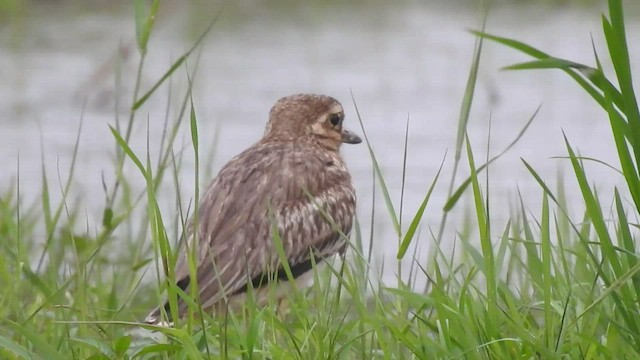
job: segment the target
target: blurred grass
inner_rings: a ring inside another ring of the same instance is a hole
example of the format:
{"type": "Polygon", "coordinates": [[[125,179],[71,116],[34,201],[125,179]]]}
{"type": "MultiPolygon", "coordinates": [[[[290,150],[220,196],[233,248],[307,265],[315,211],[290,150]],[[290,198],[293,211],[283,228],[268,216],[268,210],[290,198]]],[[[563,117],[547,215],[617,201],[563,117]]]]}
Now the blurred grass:
{"type": "MultiPolygon", "coordinates": [[[[16,20],[29,15],[40,8],[54,6],[58,8],[62,7],[71,15],[76,12],[94,11],[98,12],[129,5],[133,2],[122,0],[117,1],[111,0],[0,0],[0,20],[16,20]]],[[[266,7],[280,12],[287,11],[302,5],[300,2],[292,0],[278,0],[259,4],[252,0],[236,1],[231,3],[220,0],[192,0],[186,1],[171,0],[163,2],[163,6],[171,8],[178,6],[185,6],[194,8],[199,12],[206,12],[212,9],[218,9],[222,6],[228,7],[236,7],[242,9],[249,9],[255,6],[266,7]]],[[[493,6],[520,5],[565,6],[569,5],[578,6],[590,6],[604,4],[605,0],[490,0],[476,2],[489,4],[493,6]]],[[[305,2],[303,6],[318,6],[322,7],[333,6],[344,6],[346,2],[335,0],[314,0],[316,1],[305,2]]],[[[349,2],[349,6],[377,6],[389,3],[383,0],[358,0],[349,2]]],[[[454,5],[469,5],[468,0],[428,0],[435,5],[443,4],[454,5]]]]}
{"type": "MultiPolygon", "coordinates": [[[[385,241],[372,233],[371,244],[361,237],[360,224],[356,222],[348,264],[332,263],[327,270],[317,272],[313,287],[290,292],[288,312],[278,312],[275,304],[262,308],[255,307],[251,290],[245,310],[216,317],[201,311],[198,301],[175,286],[173,270],[177,257],[175,236],[168,234],[165,224],[173,220],[185,228],[187,219],[199,210],[193,205],[163,214],[158,203],[160,185],[170,180],[180,198],[180,166],[183,155],[200,159],[197,110],[189,87],[177,112],[166,110],[165,135],[160,139],[161,151],[156,162],[146,153],[135,153],[128,144],[141,105],[166,85],[176,69],[192,63],[199,41],[149,89],[140,89],[137,78],[128,120],[110,127],[117,155],[113,164],[116,182],[104,185],[105,203],[101,224],[87,224],[84,232],[77,232],[84,219],[67,196],[74,175],[74,161],[56,190],[43,167],[41,199],[34,205],[21,203],[20,175],[14,187],[0,196],[0,285],[5,289],[0,299],[0,359],[170,359],[229,358],[258,359],[393,359],[397,358],[440,359],[524,359],[537,358],[630,359],[640,357],[640,265],[637,248],[639,201],[640,118],[633,86],[621,1],[609,0],[609,17],[603,17],[603,27],[615,74],[613,81],[602,71],[595,48],[593,67],[553,57],[522,42],[481,32],[477,35],[531,55],[536,60],[507,67],[511,69],[560,69],[569,75],[601,105],[609,120],[620,159],[620,171],[629,189],[615,189],[612,199],[600,197],[584,167],[585,158],[580,157],[566,134],[567,157],[584,201],[583,211],[577,219],[567,212],[563,179],[555,190],[523,158],[523,164],[540,187],[541,207],[533,210],[521,201],[505,225],[491,221],[495,211],[488,182],[493,158],[477,159],[479,139],[468,138],[466,130],[480,53],[477,45],[462,108],[457,150],[470,175],[446,203],[447,212],[467,193],[473,207],[446,241],[455,243],[455,254],[446,254],[433,233],[430,264],[420,263],[410,249],[419,239],[420,224],[439,172],[425,193],[423,202],[408,221],[385,189],[385,178],[376,161],[374,147],[363,132],[372,160],[373,180],[382,195],[400,247],[397,257],[412,262],[410,274],[398,276],[396,284],[385,284],[371,266],[371,249],[382,248],[385,241]],[[177,296],[187,299],[189,314],[170,329],[137,323],[168,295],[174,316],[177,296]],[[176,151],[175,136],[188,125],[194,153],[176,151]],[[132,194],[127,183],[134,176],[143,176],[147,187],[143,193],[132,194]],[[410,279],[427,277],[426,291],[420,291],[410,279]],[[124,174],[123,163],[133,163],[138,173],[124,174]],[[157,273],[157,282],[142,281],[146,273],[157,273]],[[62,192],[62,200],[52,203],[52,191],[62,192]],[[144,217],[132,215],[136,208],[146,208],[144,217]]],[[[144,68],[145,48],[152,37],[157,4],[138,1],[136,11],[140,69],[144,68]]],[[[194,247],[186,255],[193,270],[194,247]]],[[[191,79],[196,70],[186,69],[191,79]]],[[[82,150],[76,142],[74,154],[82,150]]]]}

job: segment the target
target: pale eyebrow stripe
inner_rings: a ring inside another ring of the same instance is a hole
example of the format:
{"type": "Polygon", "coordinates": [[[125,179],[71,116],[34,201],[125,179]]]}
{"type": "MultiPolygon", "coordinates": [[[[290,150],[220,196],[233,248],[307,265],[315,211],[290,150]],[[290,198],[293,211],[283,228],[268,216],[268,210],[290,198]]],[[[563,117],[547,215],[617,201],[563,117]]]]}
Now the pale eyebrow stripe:
{"type": "Polygon", "coordinates": [[[344,114],[343,107],[339,104],[333,104],[329,110],[329,112],[332,114],[337,113],[344,114]]]}

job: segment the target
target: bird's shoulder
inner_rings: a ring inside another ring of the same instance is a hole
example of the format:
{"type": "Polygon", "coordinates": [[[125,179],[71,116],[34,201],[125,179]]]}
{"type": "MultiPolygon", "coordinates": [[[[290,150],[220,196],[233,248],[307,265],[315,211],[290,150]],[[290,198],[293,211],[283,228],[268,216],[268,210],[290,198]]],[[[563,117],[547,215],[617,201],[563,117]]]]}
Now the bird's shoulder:
{"type": "Polygon", "coordinates": [[[263,143],[259,142],[236,156],[225,165],[211,185],[208,192],[212,195],[221,193],[230,195],[236,192],[243,194],[249,193],[255,197],[263,194],[275,201],[293,200],[302,196],[307,192],[313,194],[323,191],[327,186],[338,184],[350,185],[351,178],[342,159],[338,154],[329,152],[308,144],[273,142],[263,143]]]}

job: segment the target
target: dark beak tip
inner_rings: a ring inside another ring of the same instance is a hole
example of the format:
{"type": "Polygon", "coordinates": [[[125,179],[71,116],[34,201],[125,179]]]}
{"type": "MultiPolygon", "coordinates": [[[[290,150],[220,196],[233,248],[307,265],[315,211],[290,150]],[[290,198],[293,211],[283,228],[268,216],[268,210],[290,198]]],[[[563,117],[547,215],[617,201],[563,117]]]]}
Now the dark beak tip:
{"type": "Polygon", "coordinates": [[[342,135],[342,141],[343,143],[352,144],[358,144],[362,142],[362,140],[359,136],[348,130],[344,129],[343,128],[342,135]]]}

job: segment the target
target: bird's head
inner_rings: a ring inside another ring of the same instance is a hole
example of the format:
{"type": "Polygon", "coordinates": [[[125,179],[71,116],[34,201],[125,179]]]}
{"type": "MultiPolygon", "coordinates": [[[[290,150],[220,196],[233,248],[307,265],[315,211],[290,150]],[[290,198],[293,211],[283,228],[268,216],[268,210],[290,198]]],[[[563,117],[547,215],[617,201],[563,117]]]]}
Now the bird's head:
{"type": "Polygon", "coordinates": [[[265,138],[271,139],[288,140],[300,139],[313,141],[330,150],[337,151],[342,143],[357,144],[362,141],[360,137],[343,127],[344,113],[342,105],[332,97],[312,94],[299,94],[281,98],[275,103],[270,112],[265,134],[265,138]]]}

